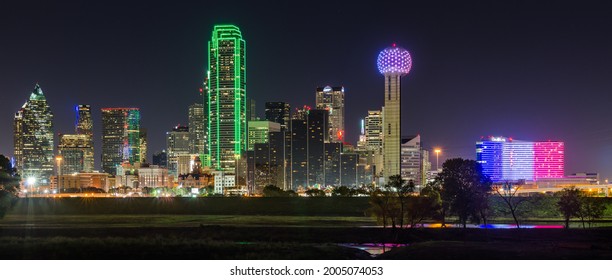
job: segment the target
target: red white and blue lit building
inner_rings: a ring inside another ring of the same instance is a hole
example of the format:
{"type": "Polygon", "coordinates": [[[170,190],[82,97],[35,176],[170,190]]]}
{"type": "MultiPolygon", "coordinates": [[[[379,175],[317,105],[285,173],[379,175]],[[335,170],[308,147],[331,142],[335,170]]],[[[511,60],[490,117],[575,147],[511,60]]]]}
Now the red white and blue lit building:
{"type": "Polygon", "coordinates": [[[538,141],[536,142],[515,140],[511,138],[501,137],[488,137],[476,142],[476,159],[482,165],[484,174],[490,177],[493,182],[514,181],[522,180],[529,181],[536,181],[539,179],[564,178],[564,142],[556,141],[538,141]]]}

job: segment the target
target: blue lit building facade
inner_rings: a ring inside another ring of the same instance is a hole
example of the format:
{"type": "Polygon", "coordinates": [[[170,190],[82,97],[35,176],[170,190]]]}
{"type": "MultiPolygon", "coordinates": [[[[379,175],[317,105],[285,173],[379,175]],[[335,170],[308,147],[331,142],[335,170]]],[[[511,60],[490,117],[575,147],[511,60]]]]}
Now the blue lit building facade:
{"type": "Polygon", "coordinates": [[[531,181],[535,179],[534,172],[534,163],[535,157],[534,146],[534,142],[513,140],[512,138],[498,137],[488,137],[476,142],[476,159],[482,165],[484,174],[490,177],[493,182],[514,181],[522,180],[531,181]]]}

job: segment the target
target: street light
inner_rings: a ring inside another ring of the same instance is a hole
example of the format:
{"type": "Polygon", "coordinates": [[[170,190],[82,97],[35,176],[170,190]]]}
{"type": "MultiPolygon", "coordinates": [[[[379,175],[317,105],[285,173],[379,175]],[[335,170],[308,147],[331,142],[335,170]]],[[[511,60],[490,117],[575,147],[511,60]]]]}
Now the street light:
{"type": "Polygon", "coordinates": [[[60,154],[58,157],[57,155],[55,159],[57,163],[57,174],[58,190],[58,194],[62,193],[61,192],[61,163],[63,159],[63,158],[60,154]]]}
{"type": "Polygon", "coordinates": [[[434,149],[435,154],[436,152],[436,171],[440,170],[439,169],[439,154],[441,153],[441,149],[440,148],[436,148],[437,149],[434,149]]]}
{"type": "Polygon", "coordinates": [[[30,187],[32,195],[33,193],[34,195],[34,186],[36,182],[36,178],[34,177],[28,177],[26,181],[28,186],[30,187]]]}

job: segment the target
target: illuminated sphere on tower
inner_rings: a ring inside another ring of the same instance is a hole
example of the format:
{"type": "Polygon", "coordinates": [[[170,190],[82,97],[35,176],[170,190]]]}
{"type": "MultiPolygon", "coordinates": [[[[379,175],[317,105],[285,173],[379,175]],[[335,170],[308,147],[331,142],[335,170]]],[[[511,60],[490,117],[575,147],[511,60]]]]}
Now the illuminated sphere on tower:
{"type": "Polygon", "coordinates": [[[378,56],[377,63],[378,69],[381,74],[386,75],[390,74],[403,76],[408,74],[411,68],[412,64],[412,59],[410,54],[407,50],[397,46],[393,43],[392,47],[389,47],[381,51],[378,56]]]}

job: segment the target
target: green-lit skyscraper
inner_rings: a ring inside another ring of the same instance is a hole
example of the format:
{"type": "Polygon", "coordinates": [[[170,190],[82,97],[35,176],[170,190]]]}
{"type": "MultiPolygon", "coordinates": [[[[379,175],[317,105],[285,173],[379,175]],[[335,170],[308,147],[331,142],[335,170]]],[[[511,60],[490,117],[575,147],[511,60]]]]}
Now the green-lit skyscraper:
{"type": "Polygon", "coordinates": [[[204,99],[209,117],[207,122],[208,136],[208,156],[204,156],[208,165],[217,170],[234,172],[238,160],[241,156],[241,152],[246,150],[247,124],[246,120],[247,114],[246,77],[246,44],[243,39],[239,28],[233,25],[216,25],[213,30],[212,37],[208,44],[208,68],[207,91],[204,99]]]}

